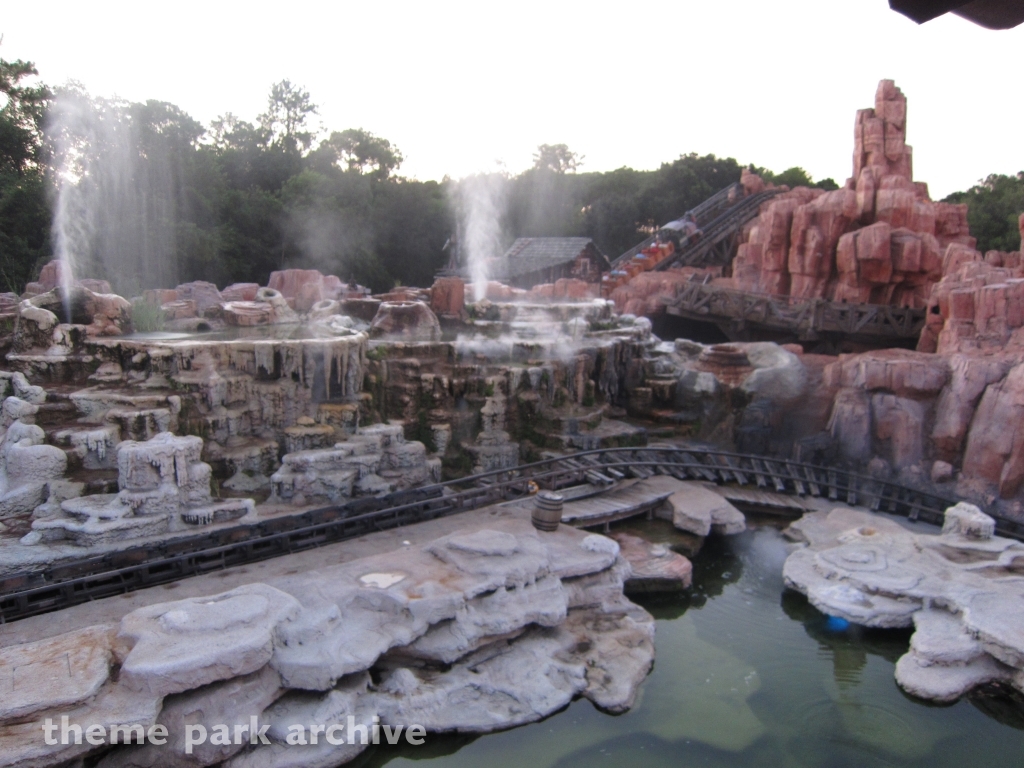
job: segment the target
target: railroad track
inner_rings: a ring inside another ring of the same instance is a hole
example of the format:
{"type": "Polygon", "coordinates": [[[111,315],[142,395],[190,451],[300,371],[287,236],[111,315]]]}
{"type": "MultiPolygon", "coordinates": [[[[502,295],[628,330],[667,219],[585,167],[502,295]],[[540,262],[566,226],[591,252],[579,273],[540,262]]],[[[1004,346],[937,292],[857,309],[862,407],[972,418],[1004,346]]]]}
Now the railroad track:
{"type": "Polygon", "coordinates": [[[779,189],[769,189],[743,198],[722,212],[715,218],[702,227],[701,237],[697,240],[685,243],[673,254],[656,265],[654,270],[663,271],[675,266],[696,266],[725,265],[730,263],[735,254],[739,235],[744,225],[759,213],[760,205],[781,192],[779,189]]]}
{"type": "MultiPolygon", "coordinates": [[[[734,182],[716,193],[686,213],[691,215],[698,226],[704,227],[711,223],[722,211],[742,198],[743,190],[739,182],[734,182]]],[[[635,256],[655,243],[658,238],[656,234],[649,237],[627,251],[611,262],[611,269],[618,269],[628,262],[635,256]]]]}
{"type": "MultiPolygon", "coordinates": [[[[646,447],[591,450],[392,494],[385,497],[362,499],[244,526],[236,526],[174,541],[146,545],[60,564],[40,572],[15,574],[0,580],[0,624],[135,590],[305,550],[375,532],[434,519],[529,494],[532,486],[555,490],[583,483],[611,486],[624,478],[646,478],[657,474],[721,484],[758,487],[772,492],[822,497],[941,525],[945,509],[959,501],[844,470],[767,457],[690,447],[646,447]]],[[[998,534],[1024,540],[1024,524],[993,514],[998,534]]]]}

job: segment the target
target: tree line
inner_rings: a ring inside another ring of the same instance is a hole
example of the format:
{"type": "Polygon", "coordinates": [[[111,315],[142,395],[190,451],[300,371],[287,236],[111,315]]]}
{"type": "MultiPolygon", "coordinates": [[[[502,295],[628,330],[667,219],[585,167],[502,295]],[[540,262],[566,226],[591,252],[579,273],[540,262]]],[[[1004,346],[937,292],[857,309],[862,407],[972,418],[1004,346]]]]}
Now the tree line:
{"type": "MultiPolygon", "coordinates": [[[[177,279],[207,280],[222,286],[234,282],[266,283],[271,271],[287,267],[316,268],[383,292],[398,284],[427,286],[450,258],[446,245],[459,231],[460,202],[467,180],[418,181],[400,175],[404,155],[388,140],[358,128],[320,134],[313,126],[319,109],[307,91],[285,79],[270,88],[266,109],[253,123],[226,113],[205,127],[174,104],[152,100],[142,103],[95,99],[72,87],[56,89],[35,82],[37,73],[31,62],[0,60],[0,91],[7,100],[0,109],[0,290],[20,292],[55,251],[51,224],[61,169],[55,166],[61,137],[56,127],[62,104],[83,104],[132,138],[129,158],[111,155],[106,161],[132,164],[131,183],[148,185],[132,194],[153,197],[123,212],[110,213],[107,225],[128,232],[123,242],[95,237],[81,275],[107,278],[126,296],[152,285],[154,269],[128,266],[111,274],[88,274],[89,267],[100,271],[104,247],[141,253],[157,231],[170,246],[177,279]],[[124,218],[144,215],[150,218],[129,228],[124,218]]],[[[654,230],[739,178],[743,166],[734,159],[686,154],[649,172],[624,168],[602,173],[580,171],[584,159],[562,144],[539,146],[533,167],[520,174],[491,174],[489,187],[500,200],[502,246],[521,236],[589,236],[611,258],[628,249],[654,230]]],[[[960,192],[971,207],[972,229],[978,219],[979,247],[1003,247],[1009,219],[1003,208],[1021,210],[1024,176],[989,178],[993,192],[960,192]]],[[[814,183],[800,167],[778,174],[751,166],[770,181],[792,185],[814,183]]],[[[835,181],[824,179],[816,185],[835,189],[835,181]]],[[[115,152],[111,146],[94,148],[97,152],[115,152]]]]}

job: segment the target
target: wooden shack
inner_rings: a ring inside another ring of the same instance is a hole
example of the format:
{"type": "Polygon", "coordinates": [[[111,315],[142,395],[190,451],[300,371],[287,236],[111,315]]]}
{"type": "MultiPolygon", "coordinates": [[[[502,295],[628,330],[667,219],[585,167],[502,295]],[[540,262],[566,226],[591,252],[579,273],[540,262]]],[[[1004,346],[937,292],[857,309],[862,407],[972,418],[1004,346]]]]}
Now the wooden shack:
{"type": "Polygon", "coordinates": [[[573,278],[592,283],[600,283],[602,274],[610,269],[609,261],[590,238],[583,237],[536,237],[517,239],[503,256],[491,264],[489,271],[491,278],[513,286],[528,289],[538,284],[552,283],[561,278],[573,278]]]}

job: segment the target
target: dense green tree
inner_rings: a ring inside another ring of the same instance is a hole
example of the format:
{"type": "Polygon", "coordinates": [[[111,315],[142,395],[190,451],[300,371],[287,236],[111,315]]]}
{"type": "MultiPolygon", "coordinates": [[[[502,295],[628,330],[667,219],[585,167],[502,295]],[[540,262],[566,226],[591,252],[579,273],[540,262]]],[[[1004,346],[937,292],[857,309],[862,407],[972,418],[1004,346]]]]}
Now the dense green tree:
{"type": "Polygon", "coordinates": [[[318,114],[318,107],[312,102],[309,92],[285,79],[272,85],[268,100],[267,110],[259,116],[260,126],[271,142],[293,152],[306,152],[314,141],[316,132],[310,129],[309,122],[312,117],[318,114]]]}
{"type": "Polygon", "coordinates": [[[312,166],[336,165],[355,172],[371,174],[386,179],[400,166],[404,159],[400,151],[388,141],[360,128],[331,133],[329,138],[322,141],[319,148],[310,156],[312,166]]]}
{"type": "Polygon", "coordinates": [[[19,60],[11,62],[0,59],[0,126],[0,291],[19,291],[50,252],[49,229],[50,216],[47,201],[42,135],[45,110],[51,94],[46,85],[30,83],[38,73],[31,63],[19,60]]]}
{"type": "Polygon", "coordinates": [[[978,239],[977,248],[983,252],[990,250],[1013,251],[1021,249],[1021,235],[1019,229],[1019,216],[1024,210],[1024,170],[1014,175],[993,174],[966,191],[954,193],[945,198],[944,202],[964,203],[968,204],[968,218],[971,234],[978,239]]]}
{"type": "Polygon", "coordinates": [[[576,172],[585,157],[570,150],[565,143],[553,145],[543,144],[539,146],[537,152],[533,154],[534,164],[534,169],[545,170],[560,174],[576,172]]]}

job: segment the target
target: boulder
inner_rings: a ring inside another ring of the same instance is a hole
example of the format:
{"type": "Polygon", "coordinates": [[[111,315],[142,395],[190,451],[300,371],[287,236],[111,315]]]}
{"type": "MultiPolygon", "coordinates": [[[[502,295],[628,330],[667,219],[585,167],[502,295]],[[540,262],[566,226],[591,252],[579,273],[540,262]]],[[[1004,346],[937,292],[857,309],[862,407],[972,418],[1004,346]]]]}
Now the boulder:
{"type": "Polygon", "coordinates": [[[680,486],[668,499],[668,504],[671,511],[673,524],[676,528],[701,536],[706,536],[713,532],[732,535],[746,530],[745,516],[721,495],[698,482],[682,482],[680,486]]]}
{"type": "Polygon", "coordinates": [[[951,481],[954,476],[954,468],[949,462],[938,460],[933,463],[930,473],[930,478],[932,482],[937,484],[951,481]]]}
{"type": "Polygon", "coordinates": [[[942,535],[958,535],[977,540],[988,540],[993,537],[995,530],[995,523],[994,519],[980,510],[977,506],[965,502],[961,502],[946,510],[942,530],[942,535]]]}
{"type": "Polygon", "coordinates": [[[436,280],[430,291],[430,307],[437,317],[461,317],[465,306],[465,283],[460,277],[441,277],[436,280]]]}
{"type": "Polygon", "coordinates": [[[194,300],[178,300],[166,303],[161,305],[161,310],[166,321],[171,321],[197,317],[197,307],[194,300]]]}
{"type": "Polygon", "coordinates": [[[256,283],[235,283],[228,286],[221,291],[221,297],[225,302],[238,301],[254,301],[260,286],[256,283]]]}
{"type": "Polygon", "coordinates": [[[191,598],[174,602],[157,604],[135,610],[122,620],[118,638],[132,647],[120,668],[119,683],[133,690],[163,696],[190,690],[211,683],[253,673],[265,666],[272,658],[275,625],[298,615],[301,605],[294,597],[270,586],[258,583],[240,587],[213,597],[191,598]]]}
{"type": "Polygon", "coordinates": [[[611,533],[611,538],[618,542],[621,556],[630,564],[631,572],[625,583],[626,594],[681,591],[690,587],[692,582],[692,565],[689,560],[663,544],[654,544],[642,538],[623,532],[611,533]]]}
{"type": "Polygon", "coordinates": [[[441,329],[437,318],[424,302],[394,302],[386,301],[381,303],[373,319],[369,332],[371,338],[383,338],[402,341],[438,341],[441,337],[441,329]]]}
{"type": "Polygon", "coordinates": [[[226,324],[238,327],[251,327],[272,324],[275,319],[274,306],[268,302],[238,300],[225,302],[222,307],[222,318],[226,324]]]}
{"type": "Polygon", "coordinates": [[[57,318],[66,319],[70,309],[70,323],[85,326],[87,336],[117,336],[129,331],[131,323],[131,304],[125,299],[115,294],[97,294],[78,284],[70,289],[69,297],[65,298],[65,289],[61,286],[27,300],[30,306],[47,310],[57,318]]]}
{"type": "Polygon", "coordinates": [[[1003,380],[986,388],[970,426],[963,458],[963,471],[966,476],[979,478],[996,485],[1002,498],[1011,498],[1017,493],[1024,478],[1024,430],[1009,429],[1007,425],[1019,425],[1024,419],[1024,365],[1015,365],[1003,380]]]}
{"type": "Polygon", "coordinates": [[[765,184],[761,177],[744,167],[741,172],[740,183],[743,187],[744,191],[747,195],[751,195],[759,193],[765,189],[765,184]]]}
{"type": "Polygon", "coordinates": [[[313,305],[326,298],[336,298],[327,294],[324,277],[318,270],[292,269],[271,272],[267,287],[280,292],[296,311],[302,313],[308,312],[313,305]]]}
{"type": "Polygon", "coordinates": [[[195,281],[177,286],[176,293],[178,300],[190,300],[194,302],[198,316],[204,316],[207,310],[220,305],[223,299],[218,289],[213,283],[202,281],[195,281]]]}

